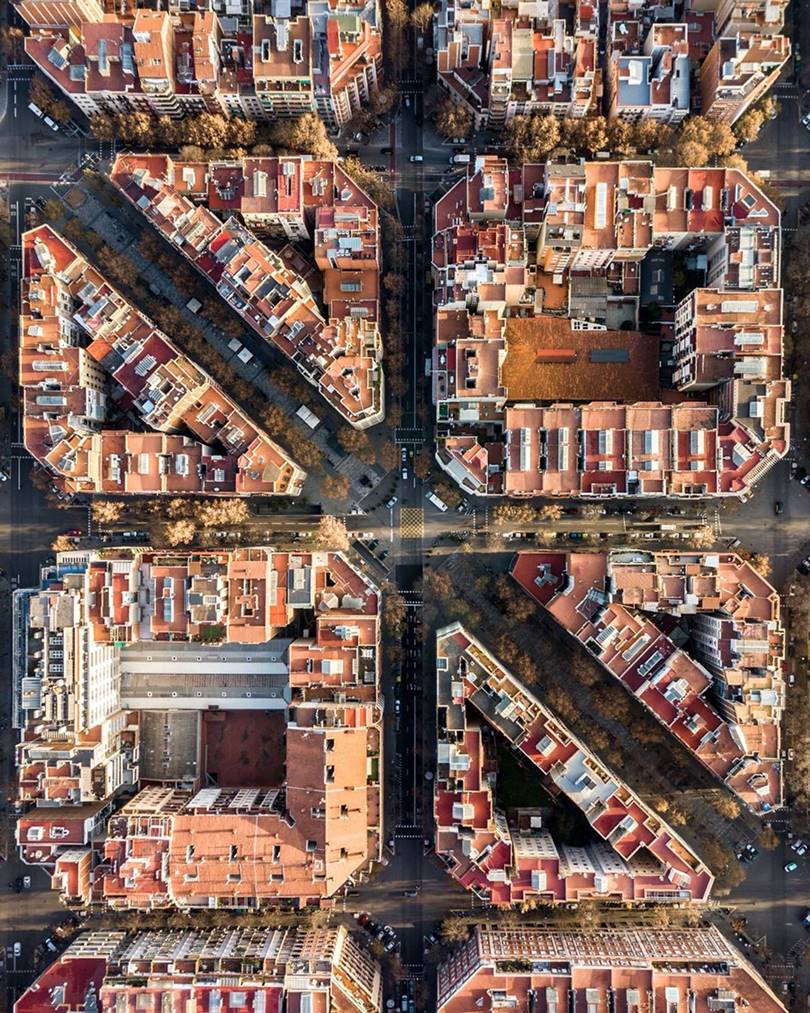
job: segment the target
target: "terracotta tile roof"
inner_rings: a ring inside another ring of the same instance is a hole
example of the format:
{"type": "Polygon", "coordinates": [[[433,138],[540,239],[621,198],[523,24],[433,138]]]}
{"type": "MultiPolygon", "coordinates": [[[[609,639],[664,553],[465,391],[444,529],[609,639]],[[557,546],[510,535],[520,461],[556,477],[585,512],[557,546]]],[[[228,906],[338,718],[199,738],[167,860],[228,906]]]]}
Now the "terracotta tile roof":
{"type": "Polygon", "coordinates": [[[502,369],[502,378],[510,400],[565,400],[582,401],[616,399],[631,401],[654,400],[658,391],[658,342],[633,331],[576,330],[570,320],[548,314],[534,317],[508,319],[505,330],[507,353],[502,369]]]}

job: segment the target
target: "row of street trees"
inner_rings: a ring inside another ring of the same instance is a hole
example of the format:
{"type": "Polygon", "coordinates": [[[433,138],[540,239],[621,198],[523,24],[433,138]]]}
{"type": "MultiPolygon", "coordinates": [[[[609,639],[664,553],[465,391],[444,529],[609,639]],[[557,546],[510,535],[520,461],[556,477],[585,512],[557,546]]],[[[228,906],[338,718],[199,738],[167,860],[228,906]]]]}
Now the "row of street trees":
{"type": "Polygon", "coordinates": [[[606,150],[617,156],[642,155],[667,163],[690,166],[706,165],[715,160],[727,158],[734,154],[739,138],[729,126],[700,116],[689,117],[676,132],[664,125],[648,119],[633,123],[620,119],[609,121],[600,115],[583,118],[563,118],[548,114],[532,114],[515,117],[505,132],[505,142],[510,158],[517,163],[541,161],[557,149],[566,149],[591,158],[596,152],[606,150]]]}
{"type": "Polygon", "coordinates": [[[99,113],[89,117],[93,136],[105,141],[116,139],[134,148],[179,150],[181,158],[197,160],[225,157],[238,158],[250,152],[256,156],[271,155],[275,152],[307,153],[317,158],[334,159],[338,157],[338,150],[328,136],[324,123],[316,113],[307,113],[295,119],[279,119],[267,124],[238,117],[229,118],[220,114],[204,112],[191,117],[173,119],[167,116],[156,116],[146,111],[99,113]]]}

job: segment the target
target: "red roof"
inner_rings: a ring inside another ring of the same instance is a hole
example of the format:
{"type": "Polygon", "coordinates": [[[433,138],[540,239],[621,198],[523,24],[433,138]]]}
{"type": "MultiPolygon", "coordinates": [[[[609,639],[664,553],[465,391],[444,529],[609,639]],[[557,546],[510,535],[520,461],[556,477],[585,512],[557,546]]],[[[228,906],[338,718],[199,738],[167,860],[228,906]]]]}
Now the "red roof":
{"type": "Polygon", "coordinates": [[[47,1010],[51,1013],[78,1013],[85,1008],[85,998],[92,985],[97,995],[107,967],[105,958],[89,957],[67,958],[63,957],[48,967],[27,991],[17,1001],[14,1007],[15,1013],[42,1013],[47,1010]]]}

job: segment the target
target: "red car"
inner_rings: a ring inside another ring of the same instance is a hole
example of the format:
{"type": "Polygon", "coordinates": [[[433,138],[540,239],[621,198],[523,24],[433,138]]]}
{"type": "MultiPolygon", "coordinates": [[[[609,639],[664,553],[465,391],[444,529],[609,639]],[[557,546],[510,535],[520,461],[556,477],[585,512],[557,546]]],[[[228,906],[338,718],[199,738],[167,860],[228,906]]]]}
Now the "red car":
{"type": "Polygon", "coordinates": [[[66,535],[72,537],[80,537],[83,535],[83,531],[80,529],[71,529],[65,532],[66,535]]]}

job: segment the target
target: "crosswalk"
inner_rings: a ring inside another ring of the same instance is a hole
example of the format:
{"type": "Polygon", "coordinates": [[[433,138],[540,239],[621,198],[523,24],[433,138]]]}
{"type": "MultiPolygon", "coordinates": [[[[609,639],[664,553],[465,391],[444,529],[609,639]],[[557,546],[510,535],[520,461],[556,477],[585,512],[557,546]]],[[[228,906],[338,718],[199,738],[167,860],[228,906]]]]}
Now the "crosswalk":
{"type": "Polygon", "coordinates": [[[413,825],[403,824],[397,826],[394,831],[394,837],[397,839],[423,839],[423,832],[421,828],[413,825]]]}
{"type": "Polygon", "coordinates": [[[409,444],[420,444],[424,443],[424,429],[421,427],[396,427],[394,440],[398,445],[409,444]]]}
{"type": "Polygon", "coordinates": [[[424,511],[422,507],[403,507],[400,516],[400,535],[402,539],[422,539],[424,532],[424,511]]]}

